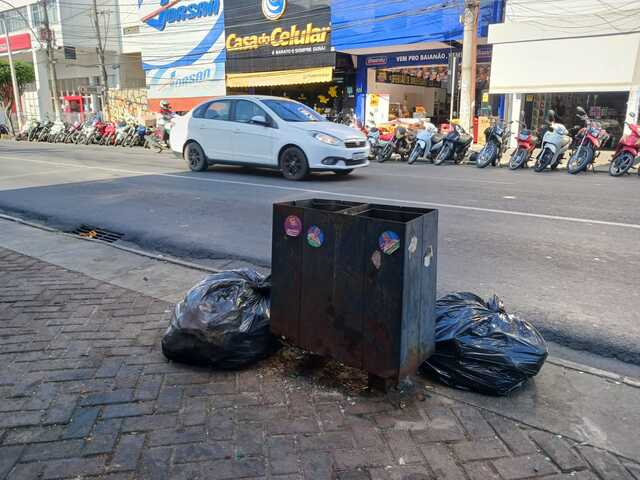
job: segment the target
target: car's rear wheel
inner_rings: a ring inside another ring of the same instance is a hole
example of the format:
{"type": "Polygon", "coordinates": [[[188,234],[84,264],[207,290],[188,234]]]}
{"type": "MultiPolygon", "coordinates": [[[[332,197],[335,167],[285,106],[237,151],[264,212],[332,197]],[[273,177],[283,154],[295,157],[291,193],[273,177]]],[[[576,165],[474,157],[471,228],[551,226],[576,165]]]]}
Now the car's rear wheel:
{"type": "Polygon", "coordinates": [[[347,169],[345,170],[334,170],[334,173],[337,175],[342,176],[346,176],[352,173],[353,171],[353,169],[347,169]]]}
{"type": "Polygon", "coordinates": [[[207,169],[208,163],[205,155],[202,149],[198,144],[193,142],[186,145],[184,155],[185,159],[189,166],[190,170],[195,171],[203,171],[207,169]]]}
{"type": "Polygon", "coordinates": [[[283,175],[286,179],[298,181],[304,179],[309,173],[309,168],[305,153],[300,148],[293,146],[287,148],[281,153],[280,164],[283,175]]]}

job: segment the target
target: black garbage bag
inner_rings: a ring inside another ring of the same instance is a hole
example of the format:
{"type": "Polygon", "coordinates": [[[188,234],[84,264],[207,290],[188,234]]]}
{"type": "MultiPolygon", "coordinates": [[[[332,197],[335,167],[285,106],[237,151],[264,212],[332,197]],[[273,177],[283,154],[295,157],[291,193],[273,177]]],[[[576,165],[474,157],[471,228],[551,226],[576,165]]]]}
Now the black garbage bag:
{"type": "Polygon", "coordinates": [[[168,359],[186,363],[211,366],[221,369],[233,369],[240,368],[264,358],[274,351],[275,341],[270,331],[270,278],[251,270],[236,270],[210,275],[187,292],[185,299],[176,305],[169,327],[162,340],[162,351],[168,359]]]}
{"type": "Polygon", "coordinates": [[[436,302],[436,351],[420,368],[421,373],[432,373],[444,383],[452,387],[494,395],[507,395],[539,372],[548,354],[546,343],[538,331],[528,322],[506,312],[500,299],[496,296],[487,302],[473,293],[461,292],[447,295],[436,302]]]}

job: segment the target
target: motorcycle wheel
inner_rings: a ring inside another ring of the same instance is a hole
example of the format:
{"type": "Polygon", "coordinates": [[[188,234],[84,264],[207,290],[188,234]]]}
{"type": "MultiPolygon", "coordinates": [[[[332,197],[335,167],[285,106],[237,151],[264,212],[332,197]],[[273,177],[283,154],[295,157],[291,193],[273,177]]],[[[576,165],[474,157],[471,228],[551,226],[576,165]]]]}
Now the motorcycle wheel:
{"type": "Polygon", "coordinates": [[[383,163],[388,160],[391,156],[392,152],[392,148],[391,144],[387,144],[382,150],[378,152],[377,159],[378,163],[383,163]]]}
{"type": "Polygon", "coordinates": [[[586,169],[593,159],[594,154],[593,149],[589,146],[584,146],[576,150],[571,156],[568,163],[567,167],[568,173],[573,174],[577,174],[586,169]]]}
{"type": "Polygon", "coordinates": [[[420,156],[420,149],[421,148],[416,145],[412,150],[407,161],[408,164],[410,165],[414,163],[415,163],[420,156]]]}
{"type": "Polygon", "coordinates": [[[436,165],[440,165],[450,157],[450,152],[451,148],[448,144],[442,147],[442,148],[438,153],[434,161],[435,166],[436,165]]]}
{"type": "Polygon", "coordinates": [[[624,152],[611,160],[609,168],[609,175],[616,177],[626,174],[634,164],[634,157],[628,152],[624,152]]]}
{"type": "Polygon", "coordinates": [[[494,161],[497,149],[495,143],[490,141],[481,151],[478,155],[476,159],[476,166],[479,168],[484,168],[494,161]]]}
{"type": "Polygon", "coordinates": [[[545,150],[537,160],[534,166],[534,171],[539,173],[546,169],[546,168],[552,160],[554,154],[549,150],[545,150]]]}
{"type": "Polygon", "coordinates": [[[528,155],[527,149],[521,148],[516,150],[510,159],[509,165],[509,169],[514,170],[523,167],[526,162],[528,155]]]}

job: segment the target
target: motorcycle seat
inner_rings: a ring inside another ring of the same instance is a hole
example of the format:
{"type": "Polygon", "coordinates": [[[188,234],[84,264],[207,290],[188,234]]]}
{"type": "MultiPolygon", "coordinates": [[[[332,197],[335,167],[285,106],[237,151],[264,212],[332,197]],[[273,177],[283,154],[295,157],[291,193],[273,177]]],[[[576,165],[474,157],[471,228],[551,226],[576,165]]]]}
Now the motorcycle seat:
{"type": "Polygon", "coordinates": [[[562,139],[562,141],[561,146],[563,147],[567,145],[571,142],[571,138],[567,136],[564,136],[562,139]]]}
{"type": "Polygon", "coordinates": [[[431,138],[432,145],[434,145],[442,141],[444,137],[445,136],[439,133],[435,133],[431,138]]]}
{"type": "Polygon", "coordinates": [[[465,135],[461,135],[458,142],[462,145],[465,146],[472,143],[473,138],[471,135],[463,134],[465,135]]]}

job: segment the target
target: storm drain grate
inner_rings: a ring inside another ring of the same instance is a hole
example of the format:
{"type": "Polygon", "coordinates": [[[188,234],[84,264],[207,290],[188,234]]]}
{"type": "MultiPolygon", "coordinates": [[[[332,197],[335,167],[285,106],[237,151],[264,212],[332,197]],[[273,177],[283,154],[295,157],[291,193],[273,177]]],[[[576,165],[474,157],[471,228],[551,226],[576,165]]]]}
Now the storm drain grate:
{"type": "Polygon", "coordinates": [[[72,233],[85,238],[95,239],[104,241],[109,243],[113,243],[121,239],[125,234],[115,232],[101,228],[89,226],[83,224],[75,230],[72,233]]]}

